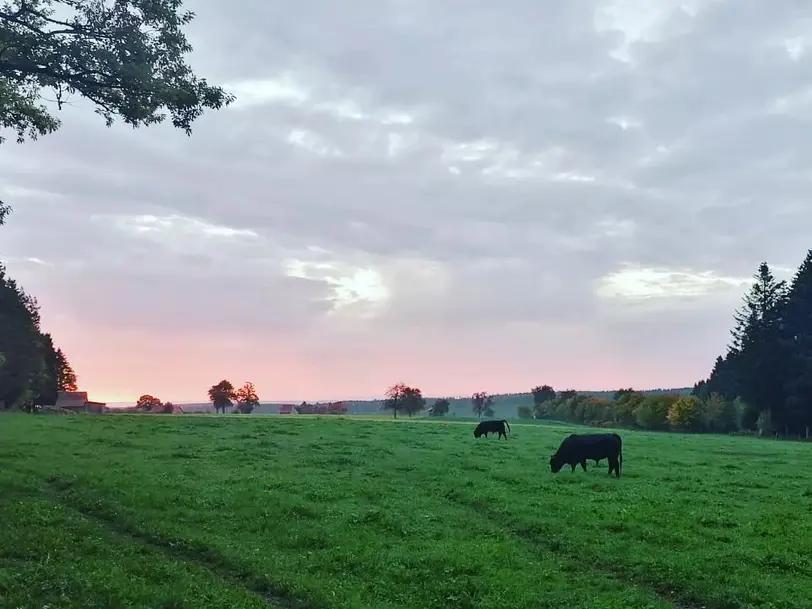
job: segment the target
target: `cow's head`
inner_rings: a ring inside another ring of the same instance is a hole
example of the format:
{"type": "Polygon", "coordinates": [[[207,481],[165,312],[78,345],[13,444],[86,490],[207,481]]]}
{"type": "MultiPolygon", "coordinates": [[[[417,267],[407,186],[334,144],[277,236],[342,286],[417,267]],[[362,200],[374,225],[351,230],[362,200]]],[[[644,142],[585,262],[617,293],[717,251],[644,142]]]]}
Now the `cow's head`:
{"type": "Polygon", "coordinates": [[[558,453],[554,453],[550,458],[550,467],[552,473],[558,473],[562,467],[563,467],[564,463],[562,459],[558,453]]]}
{"type": "Polygon", "coordinates": [[[482,434],[482,432],[479,425],[477,425],[477,426],[474,430],[473,434],[475,438],[479,438],[482,434]]]}

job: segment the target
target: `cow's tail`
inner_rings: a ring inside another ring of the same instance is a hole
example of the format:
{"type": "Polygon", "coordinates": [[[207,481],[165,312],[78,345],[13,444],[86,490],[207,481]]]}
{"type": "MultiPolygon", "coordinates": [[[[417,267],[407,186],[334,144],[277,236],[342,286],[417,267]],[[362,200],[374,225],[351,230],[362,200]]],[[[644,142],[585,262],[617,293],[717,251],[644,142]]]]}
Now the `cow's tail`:
{"type": "Polygon", "coordinates": [[[510,432],[510,427],[507,421],[506,420],[502,420],[502,421],[506,427],[508,432],[510,432]]]}
{"type": "Polygon", "coordinates": [[[622,469],[622,460],[623,462],[622,453],[622,439],[619,434],[615,434],[618,439],[619,447],[618,457],[619,469],[623,470],[622,469]]]}

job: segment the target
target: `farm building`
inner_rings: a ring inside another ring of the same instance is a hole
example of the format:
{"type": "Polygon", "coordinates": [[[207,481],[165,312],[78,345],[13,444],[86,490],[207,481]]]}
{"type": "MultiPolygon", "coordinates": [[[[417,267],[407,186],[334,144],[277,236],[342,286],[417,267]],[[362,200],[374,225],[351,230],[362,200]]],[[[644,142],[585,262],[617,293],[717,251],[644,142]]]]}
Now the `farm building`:
{"type": "Polygon", "coordinates": [[[77,413],[86,413],[101,414],[107,411],[106,403],[91,401],[88,397],[88,392],[82,391],[74,392],[58,392],[58,397],[56,403],[53,408],[60,410],[65,410],[77,413]]]}

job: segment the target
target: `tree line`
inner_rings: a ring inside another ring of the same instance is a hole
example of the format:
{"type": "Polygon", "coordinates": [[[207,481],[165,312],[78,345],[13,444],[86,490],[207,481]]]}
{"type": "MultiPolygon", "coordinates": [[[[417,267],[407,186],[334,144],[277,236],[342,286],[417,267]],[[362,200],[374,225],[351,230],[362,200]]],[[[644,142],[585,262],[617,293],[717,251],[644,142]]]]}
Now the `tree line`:
{"type": "Polygon", "coordinates": [[[734,312],[730,341],[723,355],[718,356],[708,377],[695,383],[689,395],[648,395],[630,388],[616,391],[611,399],[583,396],[572,390],[557,392],[549,385],[538,386],[532,389],[533,405],[518,407],[519,418],[548,418],[599,426],[621,426],[641,429],[731,433],[736,432],[791,436],[808,438],[812,427],[812,248],[789,282],[776,279],[767,262],[762,262],[753,277],[753,283],[743,298],[743,305],[734,312]]]}
{"type": "MultiPolygon", "coordinates": [[[[430,416],[445,416],[450,411],[450,401],[446,398],[437,398],[429,408],[427,402],[419,388],[409,386],[401,382],[391,386],[386,391],[382,409],[392,411],[393,418],[397,418],[398,412],[411,417],[424,411],[430,416]]],[[[482,391],[474,393],[471,397],[472,412],[479,418],[483,416],[490,417],[494,416],[493,403],[493,397],[486,392],[482,391]]]]}
{"type": "MultiPolygon", "coordinates": [[[[241,414],[251,414],[260,404],[259,398],[254,383],[246,382],[241,388],[235,388],[231,382],[224,379],[210,387],[207,393],[210,401],[216,412],[225,414],[227,410],[241,414]]],[[[138,398],[135,406],[127,411],[137,413],[162,414],[173,414],[176,410],[176,406],[170,402],[165,402],[150,394],[144,394],[138,398]]]]}
{"type": "Polygon", "coordinates": [[[711,399],[744,403],[743,427],[747,429],[757,429],[760,433],[808,437],[812,423],[812,249],[810,249],[789,283],[776,279],[767,262],[762,262],[754,276],[754,283],[743,299],[743,305],[735,313],[731,339],[723,355],[718,356],[708,378],[696,383],[692,394],[701,400],[711,399]]]}
{"type": "Polygon", "coordinates": [[[62,349],[55,346],[52,336],[41,328],[40,307],[35,297],[27,293],[15,280],[8,276],[5,266],[0,261],[0,409],[11,409],[33,411],[42,406],[50,406],[56,403],[59,391],[77,391],[77,377],[62,349]]]}
{"type": "Polygon", "coordinates": [[[571,389],[556,392],[549,384],[532,389],[533,405],[518,406],[518,418],[559,420],[600,427],[622,427],[646,430],[730,433],[744,429],[745,406],[742,400],[725,401],[717,395],[700,398],[694,395],[662,394],[650,394],[630,388],[616,390],[611,398],[594,397],[581,394],[571,389]]]}

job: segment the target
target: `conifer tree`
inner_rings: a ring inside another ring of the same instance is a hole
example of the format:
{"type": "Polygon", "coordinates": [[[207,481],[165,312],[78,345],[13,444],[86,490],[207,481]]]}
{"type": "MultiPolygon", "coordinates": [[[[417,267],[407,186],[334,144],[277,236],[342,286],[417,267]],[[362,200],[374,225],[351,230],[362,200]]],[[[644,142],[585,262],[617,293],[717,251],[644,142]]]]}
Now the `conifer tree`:
{"type": "Polygon", "coordinates": [[[784,403],[784,390],[787,359],[787,351],[782,340],[783,317],[787,295],[786,281],[777,281],[767,263],[763,261],[754,277],[754,284],[744,298],[744,304],[735,316],[736,324],[733,334],[734,341],[732,347],[735,374],[738,382],[739,395],[758,412],[770,411],[775,422],[782,420],[780,412],[784,403]]]}
{"type": "Polygon", "coordinates": [[[788,292],[783,331],[784,345],[790,355],[787,368],[787,377],[785,389],[786,397],[782,415],[777,423],[784,426],[789,433],[808,433],[808,429],[812,424],[812,250],[811,248],[793,278],[788,292]]]}

